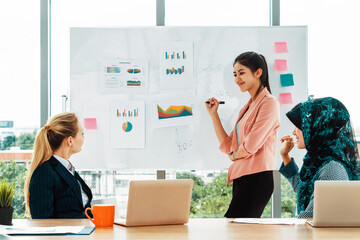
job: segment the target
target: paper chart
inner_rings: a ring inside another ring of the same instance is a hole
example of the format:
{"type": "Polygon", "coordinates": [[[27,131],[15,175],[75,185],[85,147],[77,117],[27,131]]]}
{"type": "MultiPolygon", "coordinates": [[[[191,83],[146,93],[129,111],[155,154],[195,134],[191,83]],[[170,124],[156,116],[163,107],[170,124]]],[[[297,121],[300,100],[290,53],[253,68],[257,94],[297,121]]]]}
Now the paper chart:
{"type": "Polygon", "coordinates": [[[145,105],[144,101],[118,101],[111,104],[110,116],[111,138],[111,144],[112,148],[145,148],[145,105]]]}
{"type": "Polygon", "coordinates": [[[137,60],[130,60],[113,59],[102,61],[102,70],[101,87],[102,93],[112,93],[135,94],[146,94],[148,91],[148,61],[143,59],[137,60]]]}
{"type": "Polygon", "coordinates": [[[159,47],[159,63],[160,89],[184,90],[193,88],[193,42],[162,42],[159,47]]]}
{"type": "Polygon", "coordinates": [[[195,105],[195,98],[193,97],[188,98],[180,97],[178,98],[172,98],[174,99],[165,98],[154,100],[151,103],[153,126],[156,128],[174,126],[186,125],[193,124],[195,120],[195,115],[196,111],[194,107],[195,105]]]}

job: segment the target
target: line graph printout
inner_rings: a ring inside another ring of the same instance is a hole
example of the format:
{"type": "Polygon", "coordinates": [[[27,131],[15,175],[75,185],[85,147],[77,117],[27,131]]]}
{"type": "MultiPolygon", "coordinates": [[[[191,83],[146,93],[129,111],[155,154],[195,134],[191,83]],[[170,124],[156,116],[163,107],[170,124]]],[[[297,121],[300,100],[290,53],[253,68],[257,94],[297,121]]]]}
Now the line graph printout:
{"type": "Polygon", "coordinates": [[[110,110],[110,126],[111,144],[112,148],[145,148],[145,105],[144,101],[115,101],[117,102],[112,102],[110,110]]]}
{"type": "Polygon", "coordinates": [[[156,128],[165,127],[185,125],[193,124],[195,120],[195,114],[196,110],[194,108],[195,104],[195,98],[190,98],[178,97],[180,98],[172,99],[165,98],[163,99],[159,99],[152,101],[151,105],[152,111],[153,126],[156,128]]]}
{"type": "Polygon", "coordinates": [[[101,89],[102,93],[112,93],[135,94],[147,94],[148,90],[148,61],[143,59],[137,60],[124,60],[115,58],[113,59],[103,60],[101,66],[101,89]]]}
{"type": "Polygon", "coordinates": [[[194,85],[193,80],[193,42],[162,42],[159,46],[159,63],[160,89],[183,90],[192,89],[194,85]]]}

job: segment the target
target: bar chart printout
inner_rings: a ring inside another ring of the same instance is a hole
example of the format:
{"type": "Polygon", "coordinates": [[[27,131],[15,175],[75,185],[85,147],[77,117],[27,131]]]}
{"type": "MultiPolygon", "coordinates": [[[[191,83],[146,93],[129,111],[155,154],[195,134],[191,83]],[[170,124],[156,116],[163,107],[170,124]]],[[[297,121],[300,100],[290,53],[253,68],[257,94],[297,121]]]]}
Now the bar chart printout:
{"type": "Polygon", "coordinates": [[[124,110],[118,109],[116,111],[116,116],[119,117],[138,117],[138,109],[129,110],[123,109],[124,110]]]}
{"type": "Polygon", "coordinates": [[[175,55],[175,52],[167,52],[166,50],[165,55],[165,59],[186,59],[186,55],[185,51],[180,52],[182,53],[177,52],[175,55]]]}
{"type": "Polygon", "coordinates": [[[146,94],[148,90],[147,86],[148,76],[148,61],[144,59],[139,59],[135,60],[131,59],[122,59],[114,58],[112,59],[106,59],[102,60],[102,79],[101,84],[99,90],[103,93],[111,93],[134,94],[146,94]]]}
{"type": "Polygon", "coordinates": [[[110,129],[111,137],[111,148],[145,148],[145,101],[115,101],[111,103],[110,129]]]}
{"type": "Polygon", "coordinates": [[[159,71],[160,75],[159,84],[160,89],[169,90],[184,90],[193,89],[194,85],[193,80],[193,42],[161,42],[159,48],[159,71]]]}
{"type": "Polygon", "coordinates": [[[174,74],[176,75],[179,74],[183,74],[184,72],[184,66],[181,66],[181,68],[176,68],[166,69],[166,73],[167,75],[172,74],[170,75],[174,74]]]}

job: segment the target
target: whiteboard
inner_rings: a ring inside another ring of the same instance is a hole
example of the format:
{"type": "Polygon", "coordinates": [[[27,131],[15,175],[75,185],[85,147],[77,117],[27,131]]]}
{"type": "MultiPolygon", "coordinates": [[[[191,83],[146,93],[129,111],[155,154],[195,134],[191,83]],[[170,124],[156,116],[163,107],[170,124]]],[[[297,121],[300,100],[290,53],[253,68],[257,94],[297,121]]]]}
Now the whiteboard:
{"type": "MultiPolygon", "coordinates": [[[[278,97],[280,93],[292,93],[293,103],[280,105],[281,119],[281,126],[279,130],[279,137],[292,133],[294,127],[284,114],[297,103],[307,99],[307,27],[145,27],[136,28],[70,28],[70,110],[76,112],[84,126],[84,118],[96,118],[97,129],[85,129],[85,141],[80,153],[75,154],[72,158],[78,168],[87,169],[191,169],[205,170],[229,168],[231,162],[226,155],[220,152],[217,138],[213,129],[212,121],[206,110],[204,100],[213,96],[227,103],[219,107],[219,116],[228,135],[234,127],[239,111],[250,98],[249,93],[242,93],[234,82],[232,63],[237,56],[244,51],[255,51],[264,55],[268,64],[271,89],[274,96],[278,97]],[[145,148],[112,148],[110,136],[112,132],[110,114],[112,102],[145,101],[145,148]],[[161,42],[191,42],[193,47],[193,89],[176,89],[164,90],[160,88],[159,51],[161,42]],[[103,61],[115,59],[146,60],[148,64],[146,90],[140,94],[112,93],[104,93],[99,85],[103,77],[103,61]],[[153,105],[158,99],[173,98],[179,96],[194,98],[194,119],[185,125],[157,127],[153,120],[153,105]],[[280,82],[280,74],[293,73],[294,86],[283,87],[280,82]],[[278,72],[274,70],[275,59],[287,60],[287,70],[278,72]],[[287,42],[287,53],[277,53],[274,46],[276,42],[287,42]]],[[[305,152],[293,149],[292,154],[300,164],[305,152]]],[[[282,163],[279,154],[280,145],[279,141],[277,155],[277,167],[282,163]]]]}

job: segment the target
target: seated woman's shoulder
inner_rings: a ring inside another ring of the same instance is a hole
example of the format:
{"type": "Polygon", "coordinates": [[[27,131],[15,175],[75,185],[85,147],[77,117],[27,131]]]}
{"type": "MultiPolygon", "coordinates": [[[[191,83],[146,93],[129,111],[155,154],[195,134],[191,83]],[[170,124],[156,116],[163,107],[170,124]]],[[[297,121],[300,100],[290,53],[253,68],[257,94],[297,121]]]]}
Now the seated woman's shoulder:
{"type": "Polygon", "coordinates": [[[51,175],[52,171],[53,173],[53,167],[52,169],[50,162],[48,161],[46,161],[44,162],[35,169],[32,175],[34,176],[41,175],[51,175]]]}
{"type": "Polygon", "coordinates": [[[343,164],[336,160],[331,160],[322,167],[319,172],[319,179],[322,180],[349,180],[349,177],[347,172],[343,164]]]}

